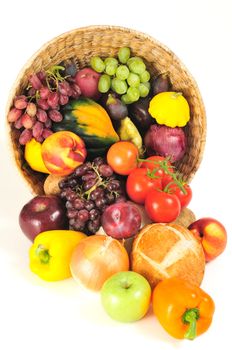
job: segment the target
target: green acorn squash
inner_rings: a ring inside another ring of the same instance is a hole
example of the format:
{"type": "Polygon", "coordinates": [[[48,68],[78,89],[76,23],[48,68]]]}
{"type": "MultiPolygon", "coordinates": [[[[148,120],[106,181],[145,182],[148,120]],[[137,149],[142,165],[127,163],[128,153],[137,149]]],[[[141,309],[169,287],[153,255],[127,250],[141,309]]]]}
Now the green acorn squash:
{"type": "Polygon", "coordinates": [[[53,123],[52,131],[58,132],[56,131],[66,130],[74,132],[84,140],[87,149],[88,155],[96,156],[104,154],[111,145],[116,142],[119,141],[119,137],[114,129],[110,118],[105,109],[100,105],[94,101],[90,99],[86,98],[79,98],[79,99],[70,101],[69,103],[62,108],[61,112],[63,116],[63,120],[57,123],[53,123]]]}

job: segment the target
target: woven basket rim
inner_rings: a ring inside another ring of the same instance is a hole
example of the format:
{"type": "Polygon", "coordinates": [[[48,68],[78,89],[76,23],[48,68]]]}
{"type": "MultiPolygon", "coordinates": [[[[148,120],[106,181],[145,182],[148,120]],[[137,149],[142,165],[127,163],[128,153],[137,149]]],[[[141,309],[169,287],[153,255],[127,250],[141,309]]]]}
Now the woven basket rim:
{"type": "MultiPolygon", "coordinates": [[[[39,53],[47,49],[51,44],[55,42],[59,39],[73,33],[78,32],[83,32],[87,30],[94,30],[92,31],[101,30],[118,30],[132,33],[152,42],[161,47],[167,52],[172,54],[175,59],[180,63],[181,67],[188,75],[191,79],[193,84],[198,92],[199,88],[195,79],[186,67],[175,53],[167,46],[156,39],[150,35],[140,31],[121,26],[111,25],[92,25],[88,26],[85,26],[73,29],[62,33],[54,37],[45,43],[37,50],[35,52],[26,62],[20,70],[17,76],[15,81],[11,87],[6,107],[6,111],[8,111],[11,98],[13,91],[17,88],[18,82],[24,74],[25,70],[30,66],[32,61],[37,57],[39,53]]],[[[198,97],[199,97],[203,106],[204,104],[200,93],[198,97]]]]}
{"type": "MultiPolygon", "coordinates": [[[[29,68],[38,55],[47,50],[47,48],[53,44],[59,39],[65,38],[71,34],[79,33],[87,31],[93,31],[97,32],[98,30],[102,31],[119,31],[132,34],[139,37],[144,39],[150,41],[153,45],[158,46],[168,53],[172,55],[174,60],[177,61],[181,68],[186,74],[191,82],[196,94],[198,100],[201,106],[202,114],[204,118],[205,127],[202,129],[202,133],[201,137],[203,141],[206,139],[207,127],[206,113],[204,103],[197,83],[195,79],[186,67],[175,53],[164,44],[150,35],[140,31],[133,29],[121,26],[111,25],[89,25],[69,30],[62,33],[54,37],[42,45],[26,62],[22,67],[19,72],[10,90],[7,101],[6,106],[6,115],[7,115],[12,103],[12,98],[15,96],[18,85],[21,80],[25,75],[26,70],[29,68]]],[[[192,172],[187,181],[190,182],[198,169],[202,160],[206,142],[202,142],[200,150],[198,154],[198,158],[196,164],[196,168],[194,172],[192,172]]],[[[13,145],[9,137],[8,139],[9,145],[13,155],[13,145]]],[[[9,134],[10,132],[10,126],[6,119],[6,126],[9,134]]],[[[20,172],[22,176],[27,183],[31,189],[31,186],[21,172],[20,172]]],[[[16,159],[13,157],[16,164],[16,159]]]]}

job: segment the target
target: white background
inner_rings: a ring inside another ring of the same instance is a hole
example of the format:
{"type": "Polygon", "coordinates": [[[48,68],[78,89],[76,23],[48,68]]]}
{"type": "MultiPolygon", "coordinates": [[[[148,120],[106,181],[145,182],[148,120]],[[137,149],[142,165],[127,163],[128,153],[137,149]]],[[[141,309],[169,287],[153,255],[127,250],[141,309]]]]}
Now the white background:
{"type": "Polygon", "coordinates": [[[0,348],[5,350],[18,348],[26,350],[49,349],[70,349],[75,348],[96,349],[196,349],[201,350],[211,347],[216,348],[231,344],[232,289],[231,284],[231,200],[232,196],[231,183],[231,123],[232,77],[231,70],[232,4],[230,0],[192,1],[180,0],[160,1],[89,1],[28,1],[24,0],[18,1],[7,0],[0,10],[1,41],[0,68],[0,101],[1,117],[0,138],[1,142],[0,159],[0,274],[1,278],[0,295],[0,348]],[[98,295],[83,293],[72,279],[55,283],[45,283],[30,272],[28,266],[28,251],[30,243],[21,232],[18,223],[18,214],[22,207],[32,196],[13,163],[7,145],[7,137],[4,123],[5,119],[5,106],[11,87],[23,65],[43,44],[62,33],[75,28],[94,24],[120,25],[147,33],[165,44],[176,53],[196,79],[203,97],[207,114],[207,142],[203,160],[199,169],[192,182],[193,199],[189,207],[194,211],[197,217],[211,216],[222,222],[228,230],[228,245],[223,255],[207,265],[202,288],[212,296],[216,304],[216,310],[212,326],[209,331],[192,342],[175,340],[162,330],[151,311],[142,321],[128,325],[112,321],[102,310],[98,295]]]}

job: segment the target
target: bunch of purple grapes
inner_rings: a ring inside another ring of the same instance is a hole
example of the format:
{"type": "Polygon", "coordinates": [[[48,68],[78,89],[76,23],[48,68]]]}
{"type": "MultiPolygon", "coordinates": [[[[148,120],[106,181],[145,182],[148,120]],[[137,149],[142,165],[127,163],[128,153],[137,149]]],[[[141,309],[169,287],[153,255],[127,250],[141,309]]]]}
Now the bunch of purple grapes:
{"type": "Polygon", "coordinates": [[[14,97],[14,105],[11,109],[8,115],[8,121],[13,124],[16,129],[20,130],[19,143],[23,146],[33,138],[40,143],[50,135],[52,134],[52,122],[58,122],[62,121],[63,117],[59,110],[60,110],[60,106],[66,105],[69,101],[70,98],[78,98],[82,92],[72,76],[62,76],[60,70],[65,70],[65,68],[61,66],[53,66],[47,72],[41,71],[29,77],[29,85],[22,95],[14,97]]]}
{"type": "Polygon", "coordinates": [[[70,229],[84,232],[89,235],[96,233],[99,229],[101,225],[101,216],[105,209],[110,205],[116,202],[126,201],[124,185],[122,181],[113,171],[111,167],[107,164],[103,158],[97,157],[91,162],[87,162],[76,168],[75,171],[64,179],[60,181],[59,186],[61,190],[60,196],[66,201],[67,214],[70,229]]]}

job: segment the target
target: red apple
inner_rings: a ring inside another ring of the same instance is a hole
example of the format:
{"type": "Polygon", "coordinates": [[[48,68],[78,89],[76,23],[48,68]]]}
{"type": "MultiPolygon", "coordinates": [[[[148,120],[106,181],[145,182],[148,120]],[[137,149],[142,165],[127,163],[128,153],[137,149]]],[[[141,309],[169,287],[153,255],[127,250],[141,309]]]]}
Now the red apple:
{"type": "Polygon", "coordinates": [[[36,196],[25,205],[22,209],[19,216],[19,224],[23,232],[29,239],[33,241],[36,236],[41,232],[51,230],[64,229],[68,228],[65,206],[60,198],[52,195],[47,196],[43,195],[44,196],[36,196]]]}
{"type": "Polygon", "coordinates": [[[226,246],[227,242],[227,233],[224,226],[218,221],[209,217],[205,217],[207,218],[202,218],[192,223],[188,228],[195,236],[197,238],[200,240],[204,251],[206,263],[207,262],[211,261],[223,252],[226,246]]]}
{"type": "Polygon", "coordinates": [[[84,68],[77,72],[77,73],[75,77],[76,82],[80,88],[81,92],[84,97],[92,98],[96,100],[100,97],[101,94],[99,93],[98,88],[98,82],[101,75],[93,70],[92,68],[84,68]]]}

